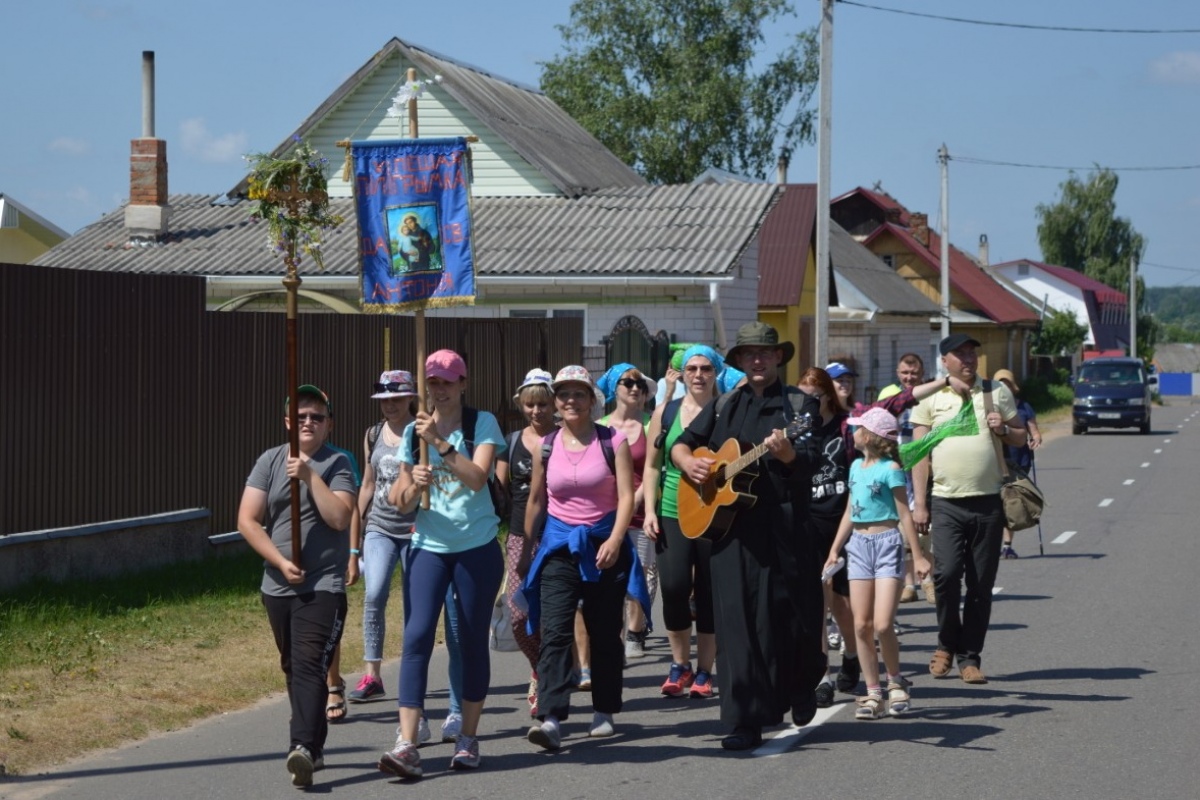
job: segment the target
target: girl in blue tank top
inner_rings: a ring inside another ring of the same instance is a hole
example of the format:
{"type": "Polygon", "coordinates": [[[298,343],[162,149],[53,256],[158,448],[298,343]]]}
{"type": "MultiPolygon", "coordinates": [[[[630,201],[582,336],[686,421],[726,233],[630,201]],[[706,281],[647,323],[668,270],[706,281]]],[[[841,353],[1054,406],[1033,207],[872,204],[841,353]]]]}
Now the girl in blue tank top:
{"type": "Polygon", "coordinates": [[[836,571],[840,550],[845,546],[851,605],[859,654],[873,654],[877,637],[887,674],[886,699],[876,658],[861,657],[862,673],[867,685],[867,695],[857,699],[856,719],[873,720],[885,715],[901,716],[911,708],[911,683],[900,674],[899,641],[892,627],[904,577],[904,547],[906,540],[914,558],[914,567],[919,579],[929,573],[930,564],[917,539],[907,501],[905,474],[897,459],[898,422],[894,416],[881,408],[870,408],[859,417],[851,417],[847,423],[854,427],[854,445],[864,456],[854,461],[849,470],[849,501],[827,559],[826,571],[836,571]]]}

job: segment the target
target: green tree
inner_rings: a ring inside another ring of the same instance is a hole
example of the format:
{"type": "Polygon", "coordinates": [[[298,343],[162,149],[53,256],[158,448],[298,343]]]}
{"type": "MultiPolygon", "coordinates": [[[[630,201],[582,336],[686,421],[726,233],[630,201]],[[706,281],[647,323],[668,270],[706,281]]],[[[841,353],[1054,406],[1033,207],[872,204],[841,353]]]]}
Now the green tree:
{"type": "MultiPolygon", "coordinates": [[[[1140,261],[1147,244],[1128,219],[1116,215],[1115,195],[1120,180],[1114,171],[1098,167],[1083,180],[1072,171],[1067,180],[1060,184],[1060,197],[1054,204],[1037,204],[1038,237],[1044,261],[1076,270],[1128,295],[1131,260],[1140,261]]],[[[1153,317],[1145,311],[1145,284],[1140,276],[1137,282],[1138,356],[1150,358],[1157,335],[1157,326],[1153,317]]]]}
{"type": "Polygon", "coordinates": [[[1044,320],[1033,348],[1035,354],[1057,357],[1074,355],[1082,346],[1089,331],[1087,326],[1077,321],[1074,311],[1061,312],[1050,312],[1044,320]]]}
{"type": "Polygon", "coordinates": [[[711,166],[763,178],[774,168],[779,149],[786,153],[814,138],[815,111],[808,107],[819,73],[815,30],[804,31],[771,61],[758,67],[765,25],[795,14],[786,0],[574,0],[568,24],[559,26],[565,53],[542,65],[541,89],[622,160],[654,183],[686,183],[711,166]]]}

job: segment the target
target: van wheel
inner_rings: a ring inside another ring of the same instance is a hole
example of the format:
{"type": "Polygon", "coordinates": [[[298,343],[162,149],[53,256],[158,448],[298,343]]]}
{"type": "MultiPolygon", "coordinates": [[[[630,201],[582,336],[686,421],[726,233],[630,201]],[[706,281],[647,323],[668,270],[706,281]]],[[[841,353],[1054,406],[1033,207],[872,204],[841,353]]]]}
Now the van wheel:
{"type": "Polygon", "coordinates": [[[1077,423],[1073,423],[1072,428],[1072,435],[1080,435],[1086,433],[1086,427],[1077,423]]]}

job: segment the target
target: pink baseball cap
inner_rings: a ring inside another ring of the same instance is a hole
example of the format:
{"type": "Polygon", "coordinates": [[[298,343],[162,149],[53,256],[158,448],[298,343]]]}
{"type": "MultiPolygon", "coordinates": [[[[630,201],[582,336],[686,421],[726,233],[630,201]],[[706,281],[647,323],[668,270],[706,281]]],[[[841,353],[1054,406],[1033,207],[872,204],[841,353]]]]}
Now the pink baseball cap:
{"type": "Polygon", "coordinates": [[[898,426],[897,418],[882,408],[874,407],[866,410],[860,416],[847,418],[847,424],[855,426],[859,426],[886,439],[894,441],[898,440],[898,426]]]}
{"type": "Polygon", "coordinates": [[[434,377],[449,381],[456,381],[466,377],[467,373],[465,363],[460,355],[450,349],[442,349],[434,352],[427,357],[425,367],[427,377],[434,377]]]}

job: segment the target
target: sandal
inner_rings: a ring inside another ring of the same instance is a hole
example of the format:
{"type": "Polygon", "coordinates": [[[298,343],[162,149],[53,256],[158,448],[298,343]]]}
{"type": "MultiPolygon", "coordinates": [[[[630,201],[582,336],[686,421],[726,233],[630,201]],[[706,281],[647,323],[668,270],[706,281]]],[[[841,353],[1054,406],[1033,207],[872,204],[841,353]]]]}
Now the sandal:
{"type": "Polygon", "coordinates": [[[869,691],[867,696],[856,699],[857,708],[855,712],[855,719],[862,720],[872,720],[879,719],[883,714],[883,695],[881,691],[877,689],[869,691]]]}
{"type": "Polygon", "coordinates": [[[929,669],[932,676],[936,678],[941,678],[948,675],[953,665],[953,655],[945,650],[936,650],[929,663],[929,669]]]}
{"type": "Polygon", "coordinates": [[[346,685],[343,681],[339,686],[333,687],[327,687],[327,693],[330,695],[341,697],[340,701],[327,703],[326,710],[326,718],[329,723],[339,723],[345,720],[347,715],[347,708],[345,698],[346,685]]]}
{"type": "Polygon", "coordinates": [[[897,680],[889,682],[887,686],[888,703],[887,712],[890,716],[897,717],[907,713],[911,707],[910,682],[902,676],[897,676],[897,680]]]}

